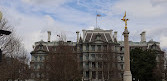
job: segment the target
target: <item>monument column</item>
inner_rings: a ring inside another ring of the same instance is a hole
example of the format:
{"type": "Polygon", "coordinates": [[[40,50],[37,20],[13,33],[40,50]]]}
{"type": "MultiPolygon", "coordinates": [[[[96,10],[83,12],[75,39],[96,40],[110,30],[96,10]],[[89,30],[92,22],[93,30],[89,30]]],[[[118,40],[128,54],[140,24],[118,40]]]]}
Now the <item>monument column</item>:
{"type": "Polygon", "coordinates": [[[125,23],[125,29],[123,33],[124,37],[124,64],[125,68],[124,69],[124,76],[123,77],[124,81],[132,81],[132,77],[130,69],[130,59],[129,46],[129,40],[128,36],[129,38],[129,33],[127,27],[127,23],[128,19],[126,19],[126,12],[125,10],[125,14],[123,18],[124,19],[120,19],[123,20],[125,23]]]}

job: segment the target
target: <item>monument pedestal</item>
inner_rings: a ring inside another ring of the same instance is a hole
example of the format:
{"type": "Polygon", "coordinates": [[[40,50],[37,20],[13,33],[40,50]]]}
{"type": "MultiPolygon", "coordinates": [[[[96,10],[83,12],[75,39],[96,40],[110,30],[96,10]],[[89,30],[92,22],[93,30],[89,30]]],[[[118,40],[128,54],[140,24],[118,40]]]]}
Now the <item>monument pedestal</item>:
{"type": "Polygon", "coordinates": [[[130,71],[125,71],[124,74],[124,81],[132,81],[132,75],[130,71]]]}

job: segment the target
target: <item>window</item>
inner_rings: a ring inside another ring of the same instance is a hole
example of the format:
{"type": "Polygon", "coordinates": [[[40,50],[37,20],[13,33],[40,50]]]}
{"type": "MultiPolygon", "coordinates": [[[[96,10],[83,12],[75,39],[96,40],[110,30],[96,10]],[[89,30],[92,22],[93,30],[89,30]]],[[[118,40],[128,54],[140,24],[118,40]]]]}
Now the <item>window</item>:
{"type": "Polygon", "coordinates": [[[37,70],[37,64],[34,64],[34,69],[37,70]]]}
{"type": "Polygon", "coordinates": [[[38,74],[37,72],[37,78],[41,77],[40,76],[39,72],[38,74]]]}
{"type": "Polygon", "coordinates": [[[40,61],[44,60],[42,58],[44,57],[40,56],[38,57],[40,57],[40,61]]]}
{"type": "Polygon", "coordinates": [[[107,50],[107,45],[104,45],[104,50],[107,50]]]}
{"type": "Polygon", "coordinates": [[[34,56],[35,61],[37,61],[37,56],[34,56]]]}
{"type": "Polygon", "coordinates": [[[92,59],[95,59],[95,54],[91,54],[92,59]]]}
{"type": "Polygon", "coordinates": [[[97,58],[102,58],[102,55],[101,54],[97,54],[97,58]]]}
{"type": "Polygon", "coordinates": [[[89,71],[86,71],[86,78],[89,78],[89,71]]]}
{"type": "Polygon", "coordinates": [[[98,71],[98,79],[102,79],[102,71],[98,71]]]}
{"type": "Polygon", "coordinates": [[[43,66],[42,62],[40,65],[39,63],[39,68],[40,70],[43,66]]]}
{"type": "Polygon", "coordinates": [[[84,60],[83,59],[83,56],[81,54],[80,56],[80,61],[84,60]]]}
{"type": "Polygon", "coordinates": [[[94,62],[92,62],[92,68],[95,68],[96,67],[96,63],[94,62]]]}
{"type": "Polygon", "coordinates": [[[102,37],[98,35],[96,38],[96,40],[100,40],[101,38],[102,37]]]}
{"type": "Polygon", "coordinates": [[[103,76],[105,80],[106,81],[107,81],[109,75],[108,71],[105,71],[103,75],[103,76]]]}
{"type": "Polygon", "coordinates": [[[102,62],[98,62],[98,68],[102,68],[102,62]]]}
{"type": "Polygon", "coordinates": [[[123,47],[120,47],[120,51],[123,51],[123,47]]]}
{"type": "Polygon", "coordinates": [[[120,50],[121,52],[123,48],[121,46],[120,50]]]}
{"type": "Polygon", "coordinates": [[[95,45],[91,45],[92,51],[95,51],[95,45]]]}
{"type": "Polygon", "coordinates": [[[43,45],[41,43],[39,46],[39,50],[43,50],[43,45]]]}
{"type": "Polygon", "coordinates": [[[87,61],[85,64],[87,68],[89,67],[89,63],[87,61]]]}
{"type": "Polygon", "coordinates": [[[97,45],[98,51],[101,51],[101,45],[97,45]]]}
{"type": "Polygon", "coordinates": [[[56,47],[55,46],[54,51],[56,51],[56,47]]]}
{"type": "Polygon", "coordinates": [[[103,62],[103,67],[108,68],[108,63],[107,62],[103,62]]]}
{"type": "Polygon", "coordinates": [[[109,71],[109,77],[112,77],[113,76],[113,72],[111,71],[109,71]]]}
{"type": "Polygon", "coordinates": [[[95,79],[96,79],[96,71],[92,71],[92,78],[95,79]]]}
{"type": "Polygon", "coordinates": [[[123,73],[121,73],[121,77],[123,80],[123,73]]]}
{"type": "Polygon", "coordinates": [[[32,73],[31,76],[33,78],[35,78],[35,73],[32,73]]]}
{"type": "Polygon", "coordinates": [[[121,68],[122,71],[123,69],[123,64],[120,64],[121,68]]]}
{"type": "Polygon", "coordinates": [[[120,60],[123,61],[123,56],[120,56],[120,60]]]}
{"type": "Polygon", "coordinates": [[[83,62],[80,62],[80,66],[82,69],[83,65],[83,62]]]}
{"type": "Polygon", "coordinates": [[[80,49],[81,52],[83,48],[82,47],[82,46],[79,47],[80,49]]]}
{"type": "Polygon", "coordinates": [[[89,51],[89,45],[86,45],[86,51],[89,51]]]}
{"type": "Polygon", "coordinates": [[[87,61],[88,59],[89,61],[89,55],[87,54],[85,56],[87,61]]]}

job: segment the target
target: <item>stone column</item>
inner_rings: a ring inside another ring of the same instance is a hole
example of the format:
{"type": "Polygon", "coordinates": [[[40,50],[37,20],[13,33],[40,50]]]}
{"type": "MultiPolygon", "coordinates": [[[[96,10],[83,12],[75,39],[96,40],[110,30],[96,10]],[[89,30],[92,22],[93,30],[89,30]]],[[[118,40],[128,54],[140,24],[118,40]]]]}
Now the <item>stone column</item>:
{"type": "Polygon", "coordinates": [[[129,33],[126,27],[123,33],[124,37],[124,68],[125,66],[124,73],[124,81],[132,81],[132,77],[130,69],[130,59],[129,46],[129,40],[128,39],[129,33]]]}

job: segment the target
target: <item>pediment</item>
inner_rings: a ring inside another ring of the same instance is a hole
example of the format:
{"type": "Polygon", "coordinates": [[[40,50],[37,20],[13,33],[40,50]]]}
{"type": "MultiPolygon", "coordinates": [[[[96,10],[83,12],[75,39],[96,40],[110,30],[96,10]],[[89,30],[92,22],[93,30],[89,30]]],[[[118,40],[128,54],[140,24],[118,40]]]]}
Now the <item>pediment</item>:
{"type": "Polygon", "coordinates": [[[106,43],[106,41],[100,40],[96,40],[92,41],[92,43],[106,43]]]}
{"type": "Polygon", "coordinates": [[[40,50],[39,50],[35,53],[46,53],[46,51],[40,50]]]}
{"type": "Polygon", "coordinates": [[[49,52],[42,50],[35,50],[37,51],[32,51],[31,54],[45,54],[49,52]]]}

